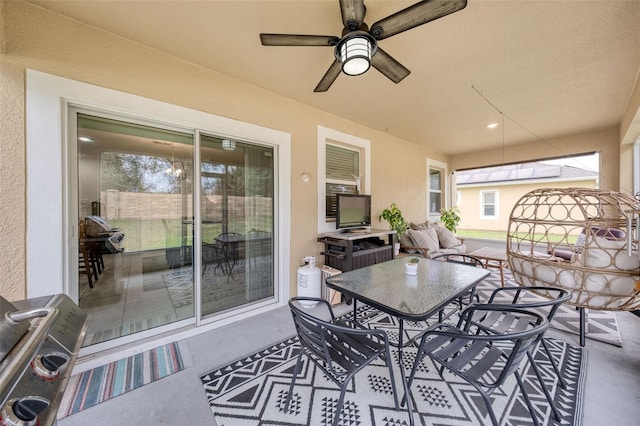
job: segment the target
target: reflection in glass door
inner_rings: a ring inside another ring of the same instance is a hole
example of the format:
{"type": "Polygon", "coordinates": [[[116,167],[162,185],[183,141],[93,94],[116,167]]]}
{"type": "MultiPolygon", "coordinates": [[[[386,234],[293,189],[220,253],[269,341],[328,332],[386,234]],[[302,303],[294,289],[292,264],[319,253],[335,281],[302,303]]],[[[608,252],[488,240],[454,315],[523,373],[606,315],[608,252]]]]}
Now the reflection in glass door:
{"type": "Polygon", "coordinates": [[[193,136],[189,133],[78,113],[77,128],[79,251],[79,306],[89,314],[89,324],[85,346],[165,325],[194,316],[194,284],[192,268],[193,220],[192,196],[193,192],[193,136]]]}
{"type": "Polygon", "coordinates": [[[202,135],[200,153],[201,196],[202,280],[202,315],[205,316],[273,297],[274,293],[273,269],[274,263],[274,219],[273,191],[274,181],[273,148],[255,145],[235,140],[202,135]]]}

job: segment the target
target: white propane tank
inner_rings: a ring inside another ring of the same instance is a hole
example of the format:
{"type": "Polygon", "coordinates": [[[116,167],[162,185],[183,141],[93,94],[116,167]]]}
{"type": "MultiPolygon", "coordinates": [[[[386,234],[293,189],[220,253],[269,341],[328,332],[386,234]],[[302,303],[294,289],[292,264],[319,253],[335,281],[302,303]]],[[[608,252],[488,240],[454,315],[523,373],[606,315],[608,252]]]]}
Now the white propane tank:
{"type": "MultiPolygon", "coordinates": [[[[315,257],[309,256],[303,258],[305,264],[297,269],[297,295],[303,297],[312,297],[321,298],[321,269],[315,266],[315,257]]],[[[300,302],[301,305],[306,308],[312,308],[319,302],[300,302]]]]}

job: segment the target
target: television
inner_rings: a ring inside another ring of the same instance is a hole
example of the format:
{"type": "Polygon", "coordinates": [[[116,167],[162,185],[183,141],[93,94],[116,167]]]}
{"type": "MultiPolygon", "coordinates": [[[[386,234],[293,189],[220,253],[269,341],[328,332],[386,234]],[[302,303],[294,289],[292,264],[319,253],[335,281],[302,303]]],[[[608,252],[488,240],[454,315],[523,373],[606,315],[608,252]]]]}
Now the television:
{"type": "Polygon", "coordinates": [[[350,228],[363,229],[364,227],[371,226],[371,195],[341,194],[336,194],[336,229],[350,228]]]}

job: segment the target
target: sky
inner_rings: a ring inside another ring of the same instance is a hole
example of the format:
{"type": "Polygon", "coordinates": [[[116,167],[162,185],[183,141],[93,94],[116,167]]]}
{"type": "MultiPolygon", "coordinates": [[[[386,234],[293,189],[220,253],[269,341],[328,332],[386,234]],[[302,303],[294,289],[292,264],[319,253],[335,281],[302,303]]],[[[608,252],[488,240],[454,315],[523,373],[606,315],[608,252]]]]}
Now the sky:
{"type": "Polygon", "coordinates": [[[565,158],[553,160],[545,160],[540,162],[547,164],[564,165],[576,167],[592,171],[599,172],[599,154],[596,153],[591,155],[585,156],[581,156],[569,158],[565,158]]]}

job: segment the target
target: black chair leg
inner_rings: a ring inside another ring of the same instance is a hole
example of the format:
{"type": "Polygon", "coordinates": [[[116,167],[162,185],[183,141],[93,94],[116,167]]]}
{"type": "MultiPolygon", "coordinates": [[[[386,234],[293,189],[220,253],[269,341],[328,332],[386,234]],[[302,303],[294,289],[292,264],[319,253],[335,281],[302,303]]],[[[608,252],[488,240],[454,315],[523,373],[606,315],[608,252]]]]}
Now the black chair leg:
{"type": "Polygon", "coordinates": [[[303,350],[301,349],[298,355],[292,379],[287,397],[284,404],[284,410],[287,411],[291,400],[296,379],[300,371],[302,366],[302,362],[303,350]]]}
{"type": "Polygon", "coordinates": [[[586,317],[585,308],[583,307],[579,307],[578,310],[579,310],[580,328],[580,343],[581,347],[584,347],[586,342],[585,343],[586,331],[586,317]]]}
{"type": "Polygon", "coordinates": [[[336,406],[336,410],[333,421],[332,426],[338,426],[341,412],[344,401],[345,394],[347,385],[352,379],[352,377],[347,378],[341,386],[341,390],[338,402],[336,406]]]}
{"type": "MultiPolygon", "coordinates": [[[[386,362],[389,370],[390,380],[391,382],[392,390],[394,397],[395,406],[396,410],[399,410],[399,406],[397,389],[395,384],[395,380],[393,370],[391,359],[390,351],[387,349],[386,354],[386,358],[385,362],[386,362]]],[[[405,375],[401,374],[402,379],[404,380],[404,376],[405,375]]]]}
{"type": "MultiPolygon", "coordinates": [[[[534,361],[534,357],[532,356],[531,352],[527,352],[528,357],[532,368],[536,376],[545,395],[553,413],[556,420],[558,421],[562,420],[560,414],[551,395],[548,390],[545,384],[541,374],[538,369],[534,361]]],[[[553,363],[553,360],[550,361],[553,363]]]]}
{"type": "Polygon", "coordinates": [[[539,426],[539,423],[533,407],[532,405],[524,384],[520,375],[518,371],[515,371],[514,373],[524,398],[527,406],[530,412],[531,417],[535,426],[539,426]]]}
{"type": "Polygon", "coordinates": [[[541,343],[545,351],[548,358],[549,358],[553,368],[559,380],[560,386],[564,389],[566,389],[567,385],[566,381],[564,379],[556,362],[552,356],[551,352],[544,338],[542,338],[541,343]]]}

